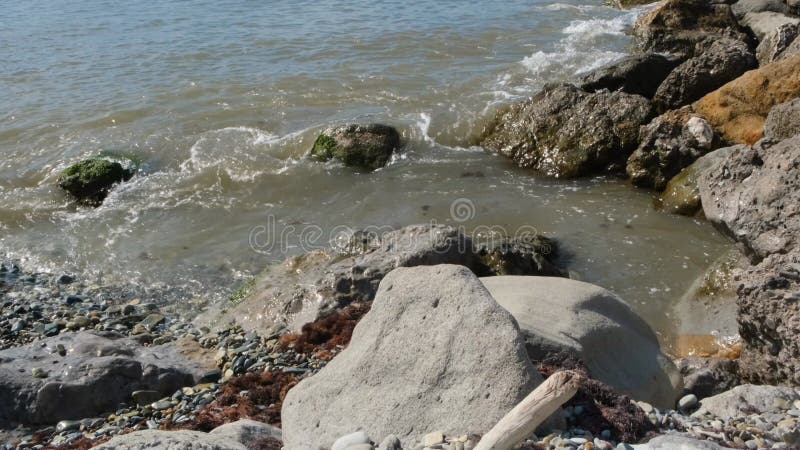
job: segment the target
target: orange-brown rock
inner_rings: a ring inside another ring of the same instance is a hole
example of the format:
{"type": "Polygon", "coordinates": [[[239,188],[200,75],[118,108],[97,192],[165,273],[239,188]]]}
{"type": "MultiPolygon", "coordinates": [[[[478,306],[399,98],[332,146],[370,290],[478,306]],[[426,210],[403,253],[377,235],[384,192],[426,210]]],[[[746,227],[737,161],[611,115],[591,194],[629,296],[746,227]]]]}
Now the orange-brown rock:
{"type": "Polygon", "coordinates": [[[742,76],[726,84],[716,91],[710,93],[693,104],[695,111],[705,117],[708,122],[723,135],[724,139],[731,142],[752,145],[762,137],[765,119],[771,108],[776,105],[800,96],[800,55],[792,57],[769,64],[761,68],[747,72],[742,76]]]}

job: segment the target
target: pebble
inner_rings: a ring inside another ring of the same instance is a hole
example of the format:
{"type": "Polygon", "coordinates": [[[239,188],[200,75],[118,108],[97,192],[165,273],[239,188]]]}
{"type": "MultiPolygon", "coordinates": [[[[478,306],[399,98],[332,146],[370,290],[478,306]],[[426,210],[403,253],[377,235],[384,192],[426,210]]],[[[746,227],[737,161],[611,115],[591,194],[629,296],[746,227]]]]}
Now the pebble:
{"type": "Polygon", "coordinates": [[[694,394],[690,394],[682,397],[678,402],[678,409],[685,412],[690,410],[697,406],[698,402],[698,398],[694,394]]]}

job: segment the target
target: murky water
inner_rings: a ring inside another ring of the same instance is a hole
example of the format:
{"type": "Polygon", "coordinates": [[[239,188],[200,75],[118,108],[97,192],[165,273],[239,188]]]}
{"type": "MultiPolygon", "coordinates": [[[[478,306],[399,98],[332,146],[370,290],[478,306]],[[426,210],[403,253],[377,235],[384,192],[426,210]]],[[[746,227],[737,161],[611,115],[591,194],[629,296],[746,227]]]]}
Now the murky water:
{"type": "Polygon", "coordinates": [[[564,80],[624,55],[631,42],[624,32],[638,13],[603,7],[598,0],[477,2],[244,1],[132,2],[46,0],[42,2],[4,2],[0,16],[0,152],[0,248],[4,255],[45,270],[69,267],[113,281],[170,285],[189,295],[223,296],[240,278],[301,249],[299,230],[328,233],[337,226],[403,225],[434,220],[471,229],[482,225],[501,226],[512,232],[526,226],[560,239],[578,276],[619,292],[662,332],[671,328],[670,305],[727,245],[705,222],[653,212],[650,195],[616,180],[555,181],[513,167],[508,161],[469,146],[498,105],[524,98],[549,81],[564,80]],[[303,158],[321,127],[347,121],[381,121],[401,129],[406,146],[389,166],[373,174],[359,174],[335,164],[318,164],[303,158]],[[128,152],[142,161],[142,172],[95,209],[78,208],[53,185],[60,171],[71,162],[104,151],[128,152]],[[284,235],[286,246],[252,248],[252,234],[273,221],[276,236],[284,235]],[[458,199],[469,207],[463,221],[453,219],[450,206],[458,199]]]}

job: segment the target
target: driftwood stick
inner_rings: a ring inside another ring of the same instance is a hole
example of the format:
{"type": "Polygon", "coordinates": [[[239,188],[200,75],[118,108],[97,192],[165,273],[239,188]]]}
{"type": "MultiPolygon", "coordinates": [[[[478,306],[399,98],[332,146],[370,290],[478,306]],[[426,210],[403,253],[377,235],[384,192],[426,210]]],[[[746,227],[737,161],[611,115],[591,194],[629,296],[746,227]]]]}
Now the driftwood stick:
{"type": "Polygon", "coordinates": [[[487,433],[482,438],[474,450],[509,450],[532,435],[538,426],[546,420],[566,402],[574,396],[584,379],[574,371],[559,371],[552,375],[533,391],[507,414],[487,433]]]}

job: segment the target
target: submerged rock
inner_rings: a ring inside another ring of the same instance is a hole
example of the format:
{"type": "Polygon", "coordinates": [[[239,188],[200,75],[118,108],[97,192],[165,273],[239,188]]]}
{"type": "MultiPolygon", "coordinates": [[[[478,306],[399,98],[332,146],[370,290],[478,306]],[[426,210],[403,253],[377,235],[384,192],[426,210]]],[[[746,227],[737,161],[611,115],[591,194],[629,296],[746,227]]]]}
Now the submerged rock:
{"type": "Polygon", "coordinates": [[[287,450],[329,447],[339,437],[361,428],[374,441],[393,433],[406,445],[418,435],[438,430],[450,435],[484,433],[540,383],[541,379],[527,357],[523,338],[512,316],[497,304],[478,279],[465,267],[441,265],[432,267],[398,268],[382,280],[371,310],[356,327],[350,345],[317,374],[302,381],[287,394],[282,410],[284,443],[287,450]]]}
{"type": "Polygon", "coordinates": [[[698,184],[700,176],[715,165],[726,158],[728,154],[739,149],[746,148],[746,146],[735,146],[722,148],[706,154],[684,169],[670,180],[663,191],[656,200],[656,208],[669,213],[692,216],[702,211],[699,185],[698,184]]]}
{"type": "Polygon", "coordinates": [[[641,48],[646,51],[682,54],[690,57],[695,55],[695,45],[709,38],[730,37],[740,40],[746,40],[729,5],[722,3],[715,3],[708,0],[666,0],[651,10],[639,17],[634,28],[634,34],[641,48]]]}
{"type": "Polygon", "coordinates": [[[659,87],[653,97],[654,104],[658,110],[662,112],[689,104],[699,99],[708,93],[737,78],[757,65],[756,58],[745,42],[739,40],[727,38],[713,39],[710,44],[704,45],[705,49],[698,55],[685,61],[669,74],[659,87]]]}
{"type": "Polygon", "coordinates": [[[119,404],[128,400],[133,392],[139,390],[154,390],[165,396],[184,386],[194,384],[211,366],[188,358],[176,345],[166,344],[160,346],[144,347],[135,340],[110,333],[67,333],[32,344],[0,351],[0,398],[4,399],[0,407],[0,424],[6,427],[16,423],[31,424],[54,424],[60,420],[85,418],[116,410],[119,404]],[[42,380],[29,375],[31,368],[45,368],[51,374],[42,380]],[[60,347],[67,350],[63,357],[59,352],[60,347]]]}
{"type": "Polygon", "coordinates": [[[705,118],[722,136],[728,142],[752,145],[761,138],[765,119],[772,107],[800,96],[800,54],[789,58],[774,62],[756,70],[750,71],[709,94],[693,104],[694,110],[705,118]]]}
{"type": "Polygon", "coordinates": [[[585,364],[592,377],[637,400],[645,401],[661,407],[673,407],[682,389],[681,378],[676,368],[669,359],[661,353],[656,334],[644,321],[631,310],[630,306],[614,294],[602,288],[586,283],[561,278],[503,276],[480,279],[499,304],[513,315],[525,336],[528,354],[535,363],[561,352],[572,352],[585,364]],[[624,361],[619,360],[624,353],[624,361]]]}
{"type": "Polygon", "coordinates": [[[504,273],[519,273],[530,275],[565,276],[565,272],[555,266],[556,247],[552,241],[540,236],[514,241],[478,243],[455,228],[441,225],[414,225],[365,239],[357,232],[359,245],[353,245],[350,239],[336,247],[348,253],[338,253],[334,250],[312,252],[289,259],[282,264],[270,267],[257,279],[252,289],[224,314],[202,317],[200,321],[213,321],[222,325],[233,319],[249,330],[279,329],[285,326],[295,330],[329,312],[343,307],[355,301],[369,301],[373,299],[380,280],[388,273],[397,267],[444,264],[456,264],[465,266],[482,276],[504,273]]]}
{"type": "Polygon", "coordinates": [[[112,187],[117,184],[129,180],[133,175],[133,171],[127,169],[119,162],[98,158],[92,158],[75,163],[64,170],[59,177],[58,185],[67,192],[83,203],[97,205],[103,201],[112,187]]]}
{"type": "Polygon", "coordinates": [[[589,92],[593,92],[604,89],[640,95],[651,99],[661,83],[680,62],[679,58],[669,57],[656,53],[645,53],[628,56],[619,61],[614,62],[594,70],[582,78],[580,88],[589,92]]]}
{"type": "Polygon", "coordinates": [[[316,140],[310,153],[311,157],[317,160],[326,161],[336,158],[346,165],[369,170],[373,170],[386,166],[394,151],[400,146],[400,136],[396,129],[387,125],[377,124],[359,125],[357,123],[325,129],[316,140]]]}
{"type": "Polygon", "coordinates": [[[543,91],[528,101],[513,106],[496,117],[494,125],[484,138],[482,144],[486,148],[513,159],[520,167],[532,168],[554,177],[570,178],[619,170],[637,144],[639,127],[651,118],[651,106],[645,97],[618,92],[601,91],[589,93],[571,85],[547,86],[543,91]]]}
{"type": "Polygon", "coordinates": [[[634,185],[663,190],[669,180],[700,157],[719,144],[719,139],[707,122],[695,114],[688,107],[662,114],[640,130],[640,145],[628,158],[626,170],[634,185]]]}

